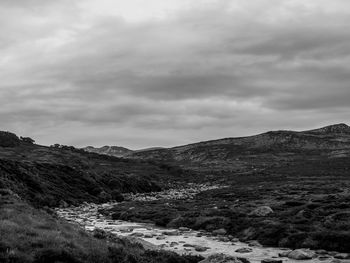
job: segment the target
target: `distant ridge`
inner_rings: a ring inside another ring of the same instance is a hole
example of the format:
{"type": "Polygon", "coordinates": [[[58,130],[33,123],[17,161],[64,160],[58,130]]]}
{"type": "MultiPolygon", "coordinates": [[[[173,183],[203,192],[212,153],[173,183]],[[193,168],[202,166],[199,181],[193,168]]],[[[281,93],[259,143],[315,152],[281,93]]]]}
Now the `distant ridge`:
{"type": "Polygon", "coordinates": [[[318,133],[325,133],[323,134],[331,133],[350,134],[350,128],[347,124],[343,123],[339,123],[341,124],[330,125],[322,128],[307,131],[305,132],[318,133]]]}
{"type": "Polygon", "coordinates": [[[97,148],[96,148],[92,146],[88,146],[83,148],[82,149],[88,152],[90,152],[107,155],[118,157],[125,157],[133,153],[137,153],[145,151],[158,150],[163,149],[165,148],[159,147],[154,147],[137,150],[131,150],[127,148],[118,146],[105,146],[97,148]]]}
{"type": "Polygon", "coordinates": [[[208,170],[221,170],[238,171],[245,170],[254,162],[254,166],[263,169],[269,164],[283,162],[291,162],[299,158],[317,159],[321,158],[341,158],[350,156],[350,127],[343,123],[331,125],[317,129],[302,131],[290,131],[286,130],[272,131],[256,135],[246,137],[226,138],[216,140],[206,141],[164,149],[130,153],[127,157],[138,159],[151,159],[165,162],[175,163],[183,167],[191,169],[208,170]]]}
{"type": "Polygon", "coordinates": [[[133,151],[124,147],[116,146],[104,146],[99,148],[91,147],[93,146],[88,146],[82,149],[88,152],[92,152],[95,153],[108,155],[118,157],[122,157],[129,154],[133,152],[133,151]]]}
{"type": "Polygon", "coordinates": [[[192,169],[229,170],[245,170],[253,162],[258,166],[264,167],[268,163],[277,163],[281,161],[290,161],[296,158],[302,158],[307,155],[307,158],[318,158],[321,156],[328,158],[337,158],[350,156],[350,128],[346,123],[341,123],[310,130],[302,131],[280,130],[267,132],[253,136],[225,138],[214,140],[198,142],[190,144],[168,148],[152,148],[134,151],[122,147],[112,146],[107,146],[99,148],[87,147],[85,150],[104,154],[133,159],[154,160],[162,162],[174,163],[183,167],[192,169]],[[117,149],[113,151],[110,149],[117,149]]]}

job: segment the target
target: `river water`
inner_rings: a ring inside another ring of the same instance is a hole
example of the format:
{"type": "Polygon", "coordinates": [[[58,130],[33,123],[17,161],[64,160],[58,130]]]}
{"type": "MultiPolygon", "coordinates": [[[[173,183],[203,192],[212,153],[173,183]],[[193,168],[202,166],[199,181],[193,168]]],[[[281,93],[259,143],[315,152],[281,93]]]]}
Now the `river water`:
{"type": "Polygon", "coordinates": [[[281,258],[277,255],[286,249],[278,248],[253,246],[249,247],[248,243],[227,241],[211,235],[207,233],[185,229],[166,229],[150,224],[114,220],[97,212],[101,208],[110,208],[117,204],[110,203],[99,205],[86,203],[78,207],[73,207],[56,209],[57,214],[61,217],[69,221],[77,223],[89,231],[93,231],[95,228],[104,230],[117,235],[126,236],[133,236],[149,242],[151,248],[163,249],[173,251],[180,254],[198,254],[206,257],[212,254],[221,253],[228,255],[247,258],[252,262],[259,262],[264,259],[281,259],[285,262],[322,262],[329,263],[332,259],[321,260],[317,258],[310,260],[293,260],[285,257],[281,258]],[[239,253],[235,251],[241,248],[250,248],[252,252],[246,253],[239,253]]]}

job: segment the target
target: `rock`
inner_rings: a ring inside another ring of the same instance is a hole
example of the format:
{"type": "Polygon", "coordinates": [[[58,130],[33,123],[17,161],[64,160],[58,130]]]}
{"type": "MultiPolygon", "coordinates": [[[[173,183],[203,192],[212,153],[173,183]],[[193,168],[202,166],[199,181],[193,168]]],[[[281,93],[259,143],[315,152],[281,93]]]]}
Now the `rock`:
{"type": "Polygon", "coordinates": [[[260,262],[262,263],[283,263],[283,260],[279,259],[265,259],[260,262]]]}
{"type": "Polygon", "coordinates": [[[231,240],[227,237],[221,236],[223,237],[218,237],[218,241],[224,242],[228,242],[231,240]]]}
{"type": "Polygon", "coordinates": [[[103,239],[107,238],[107,234],[104,230],[100,229],[94,229],[93,234],[94,237],[99,239],[103,239]]]}
{"type": "Polygon", "coordinates": [[[293,250],[287,250],[285,251],[279,252],[278,255],[280,257],[288,257],[289,253],[293,252],[291,251],[293,250]]]}
{"type": "Polygon", "coordinates": [[[250,241],[247,242],[250,247],[262,247],[262,246],[258,241],[254,240],[250,241]]]}
{"type": "Polygon", "coordinates": [[[150,233],[146,233],[145,235],[144,233],[144,238],[153,238],[154,235],[150,233]]]}
{"type": "Polygon", "coordinates": [[[181,231],[186,232],[192,230],[186,227],[179,227],[178,230],[181,231]]]}
{"type": "Polygon", "coordinates": [[[315,255],[315,253],[313,251],[301,249],[297,249],[295,250],[294,250],[288,254],[288,258],[298,260],[303,260],[312,259],[315,255]]]}
{"type": "Polygon", "coordinates": [[[224,235],[228,232],[224,229],[223,228],[219,229],[212,231],[212,234],[215,235],[224,235]]]}
{"type": "Polygon", "coordinates": [[[133,230],[134,229],[126,228],[123,228],[119,229],[120,232],[125,233],[132,232],[133,230]]]}
{"type": "Polygon", "coordinates": [[[325,255],[329,253],[325,250],[321,249],[320,250],[316,250],[315,253],[321,255],[325,255]]]}
{"type": "Polygon", "coordinates": [[[157,236],[156,239],[159,240],[164,240],[166,237],[162,235],[161,236],[157,236]]]}
{"type": "Polygon", "coordinates": [[[273,211],[271,208],[272,207],[266,206],[261,206],[257,208],[250,213],[248,214],[252,216],[257,216],[262,217],[266,216],[274,212],[273,211]]]}
{"type": "Polygon", "coordinates": [[[322,255],[318,257],[318,260],[323,261],[331,259],[331,257],[326,255],[322,255]]]}
{"type": "Polygon", "coordinates": [[[197,246],[194,246],[195,251],[199,252],[203,252],[207,250],[209,248],[205,247],[196,245],[197,246]]]}
{"type": "Polygon", "coordinates": [[[242,247],[244,248],[240,248],[236,250],[235,251],[235,252],[240,253],[248,253],[252,252],[252,249],[247,247],[242,247]]]}
{"type": "Polygon", "coordinates": [[[248,260],[240,258],[230,256],[223,254],[215,254],[211,255],[207,258],[199,262],[200,263],[250,263],[248,260]]]}
{"type": "Polygon", "coordinates": [[[128,236],[139,237],[144,237],[144,234],[142,233],[136,232],[131,234],[128,236]]]}
{"type": "Polygon", "coordinates": [[[63,200],[60,200],[59,203],[59,207],[62,208],[67,208],[69,206],[68,203],[63,200]]]}
{"type": "Polygon", "coordinates": [[[162,234],[170,236],[178,236],[180,233],[176,230],[172,231],[164,231],[162,234]]]}
{"type": "Polygon", "coordinates": [[[193,247],[195,246],[191,244],[187,244],[187,243],[182,246],[184,247],[193,247]]]}
{"type": "Polygon", "coordinates": [[[178,246],[180,244],[176,242],[171,242],[170,245],[170,247],[178,246]]]}
{"type": "Polygon", "coordinates": [[[239,242],[239,239],[237,238],[231,238],[231,240],[229,241],[235,242],[239,242]]]}
{"type": "Polygon", "coordinates": [[[339,253],[335,255],[334,254],[334,258],[339,259],[350,259],[350,254],[346,253],[339,253]]]}

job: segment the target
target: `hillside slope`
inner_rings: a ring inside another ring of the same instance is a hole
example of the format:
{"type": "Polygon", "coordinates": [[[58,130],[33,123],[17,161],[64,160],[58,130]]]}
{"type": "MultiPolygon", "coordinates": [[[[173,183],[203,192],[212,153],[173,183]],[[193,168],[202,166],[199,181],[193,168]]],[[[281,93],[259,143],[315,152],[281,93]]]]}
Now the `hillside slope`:
{"type": "Polygon", "coordinates": [[[99,148],[91,147],[93,146],[88,146],[82,149],[88,152],[92,152],[95,153],[108,155],[118,157],[122,157],[132,153],[133,151],[129,149],[123,147],[115,146],[104,146],[99,148]]]}
{"type": "Polygon", "coordinates": [[[302,159],[335,158],[350,156],[350,127],[345,124],[337,124],[318,129],[300,132],[292,131],[273,131],[249,137],[229,138],[222,139],[197,143],[165,149],[159,149],[134,153],[127,156],[136,159],[152,159],[176,163],[187,168],[202,170],[223,170],[241,172],[253,169],[261,169],[283,162],[288,162],[302,159]]]}
{"type": "Polygon", "coordinates": [[[120,197],[120,192],[146,192],[159,190],[172,178],[183,173],[180,169],[172,170],[169,166],[163,167],[147,161],[122,159],[105,155],[90,153],[65,146],[45,147],[21,141],[16,135],[8,133],[0,133],[0,187],[9,189],[36,205],[42,205],[55,206],[66,203],[71,204],[77,204],[84,201],[93,202],[103,202],[120,197]],[[13,143],[8,144],[8,138],[12,138],[13,143]]]}

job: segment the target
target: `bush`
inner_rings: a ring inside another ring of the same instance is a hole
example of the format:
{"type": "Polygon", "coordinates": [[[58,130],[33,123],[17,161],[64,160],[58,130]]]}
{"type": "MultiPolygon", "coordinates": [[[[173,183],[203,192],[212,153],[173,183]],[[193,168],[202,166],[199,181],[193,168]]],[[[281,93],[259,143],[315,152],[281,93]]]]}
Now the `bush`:
{"type": "Polygon", "coordinates": [[[24,142],[30,144],[34,144],[35,140],[31,139],[33,138],[27,137],[23,137],[21,136],[20,138],[22,142],[24,142]]]}
{"type": "Polygon", "coordinates": [[[60,249],[45,249],[43,250],[38,252],[35,257],[34,262],[35,263],[46,263],[50,262],[55,263],[80,263],[83,261],[78,260],[75,256],[68,252],[68,251],[60,249]]]}
{"type": "Polygon", "coordinates": [[[0,132],[0,146],[3,147],[14,147],[19,145],[20,143],[20,139],[14,134],[9,132],[1,131],[0,132]]]}
{"type": "Polygon", "coordinates": [[[113,190],[111,194],[112,199],[118,202],[120,202],[124,201],[124,196],[120,193],[121,192],[117,190],[113,190]]]}

